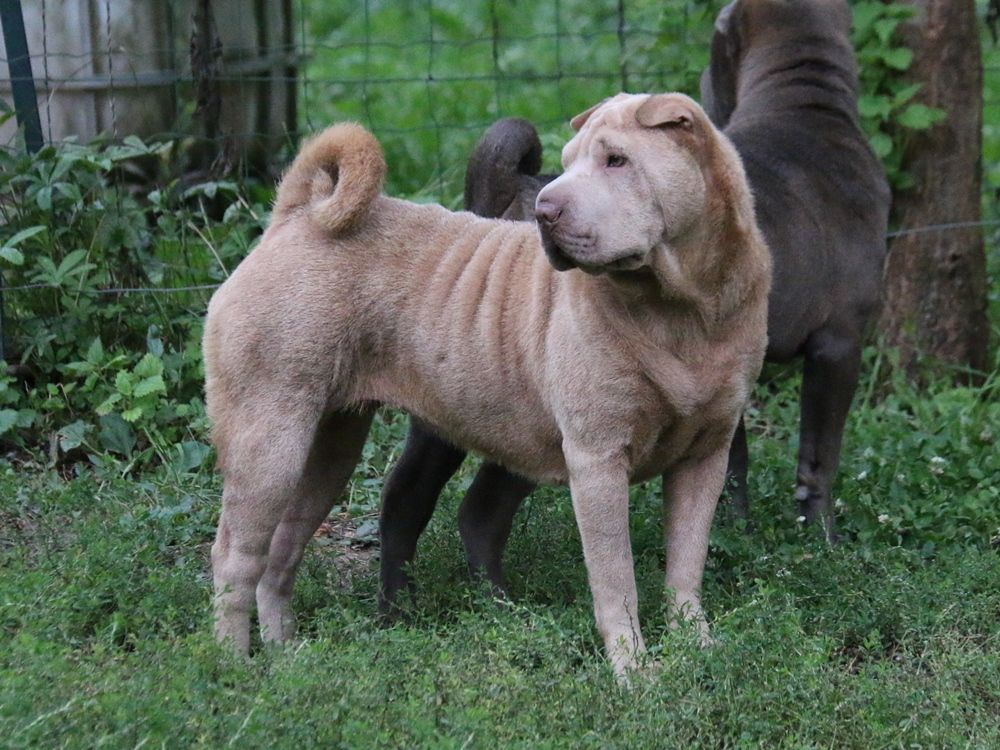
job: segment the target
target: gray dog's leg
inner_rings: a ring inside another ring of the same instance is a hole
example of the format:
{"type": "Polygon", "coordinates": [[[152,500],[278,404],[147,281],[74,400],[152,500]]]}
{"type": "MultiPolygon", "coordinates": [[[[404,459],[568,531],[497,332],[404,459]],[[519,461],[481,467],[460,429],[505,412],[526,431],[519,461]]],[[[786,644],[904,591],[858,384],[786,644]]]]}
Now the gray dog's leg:
{"type": "Polygon", "coordinates": [[[384,484],[380,522],[380,575],[379,608],[383,615],[391,613],[393,603],[399,591],[412,585],[404,567],[413,560],[418,539],[432,515],[441,491],[465,458],[466,452],[443,441],[416,420],[412,419],[403,453],[384,484]]]}
{"type": "Polygon", "coordinates": [[[459,509],[459,527],[470,570],[473,575],[484,574],[491,583],[500,590],[504,590],[501,561],[503,551],[509,536],[514,516],[521,503],[535,487],[534,483],[511,473],[499,465],[485,462],[478,472],[459,509]]]}
{"type": "MultiPolygon", "coordinates": [[[[411,428],[402,454],[385,483],[380,521],[381,553],[379,606],[382,614],[391,614],[393,602],[399,591],[412,585],[404,567],[413,560],[418,539],[433,513],[439,496],[448,480],[457,470],[467,453],[444,442],[416,420],[411,420],[411,428]]],[[[470,570],[473,574],[484,573],[489,581],[499,589],[503,589],[501,558],[517,508],[534,487],[532,483],[490,462],[484,462],[459,508],[459,526],[470,570]]]]}
{"type": "Polygon", "coordinates": [[[796,495],[800,513],[808,523],[822,522],[827,541],[836,542],[831,494],[833,484],[839,464],[841,444],[846,418],[858,382],[861,354],[860,345],[846,336],[826,336],[821,333],[810,339],[805,355],[802,391],[802,409],[796,495]]]}
{"type": "Polygon", "coordinates": [[[749,505],[747,485],[748,478],[749,456],[744,418],[742,416],[739,422],[730,447],[726,480],[726,487],[733,506],[733,510],[738,518],[749,519],[749,505]]]}

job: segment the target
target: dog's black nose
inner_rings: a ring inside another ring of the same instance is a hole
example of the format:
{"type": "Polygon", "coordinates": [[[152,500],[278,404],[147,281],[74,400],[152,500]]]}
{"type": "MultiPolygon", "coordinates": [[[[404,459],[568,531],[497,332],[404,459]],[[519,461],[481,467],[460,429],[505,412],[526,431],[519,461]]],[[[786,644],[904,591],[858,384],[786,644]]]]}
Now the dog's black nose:
{"type": "Polygon", "coordinates": [[[541,200],[536,203],[535,211],[536,219],[540,222],[550,225],[555,224],[561,215],[562,211],[562,206],[556,204],[549,201],[541,200]]]}

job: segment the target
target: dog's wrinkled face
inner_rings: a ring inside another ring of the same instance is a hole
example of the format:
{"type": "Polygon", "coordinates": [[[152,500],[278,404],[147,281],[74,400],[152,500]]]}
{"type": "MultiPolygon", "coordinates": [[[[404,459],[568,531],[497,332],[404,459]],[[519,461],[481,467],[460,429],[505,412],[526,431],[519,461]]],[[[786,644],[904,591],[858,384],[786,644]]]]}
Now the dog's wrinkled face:
{"type": "Polygon", "coordinates": [[[641,95],[619,94],[575,117],[571,124],[578,132],[561,153],[565,173],[541,190],[536,200],[536,216],[545,248],[552,264],[558,271],[576,267],[591,273],[634,270],[650,265],[653,252],[669,252],[669,243],[692,227],[704,211],[706,188],[698,153],[713,132],[702,109],[689,97],[679,94],[641,95]]]}

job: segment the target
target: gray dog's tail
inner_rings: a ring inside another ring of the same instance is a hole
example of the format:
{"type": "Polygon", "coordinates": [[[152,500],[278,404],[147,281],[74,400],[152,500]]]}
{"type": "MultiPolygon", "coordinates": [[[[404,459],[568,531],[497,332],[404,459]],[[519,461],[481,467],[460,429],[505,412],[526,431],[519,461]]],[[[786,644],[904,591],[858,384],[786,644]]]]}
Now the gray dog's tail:
{"type": "Polygon", "coordinates": [[[366,212],[380,192],[386,169],[381,147],[375,137],[358,123],[340,123],[330,127],[306,141],[281,181],[272,213],[272,221],[281,221],[293,215],[304,213],[331,233],[350,229],[366,212]]]}
{"type": "Polygon", "coordinates": [[[522,177],[538,175],[542,164],[542,146],[535,127],[526,120],[518,118],[504,118],[489,127],[477,144],[468,162],[465,185],[465,209],[482,216],[499,218],[517,197],[522,177]]]}

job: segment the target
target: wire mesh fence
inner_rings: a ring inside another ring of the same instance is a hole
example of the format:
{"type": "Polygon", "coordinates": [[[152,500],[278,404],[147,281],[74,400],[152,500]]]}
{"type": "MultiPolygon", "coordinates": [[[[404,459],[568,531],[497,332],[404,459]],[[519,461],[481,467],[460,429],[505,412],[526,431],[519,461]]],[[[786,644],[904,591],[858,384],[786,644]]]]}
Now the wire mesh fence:
{"type": "MultiPolygon", "coordinates": [[[[385,140],[393,166],[390,186],[408,194],[425,192],[445,202],[456,197],[454,174],[480,131],[499,116],[521,115],[550,130],[601,97],[622,90],[681,90],[696,93],[698,76],[706,61],[712,20],[723,0],[605,1],[556,0],[531,5],[503,0],[470,3],[453,0],[414,0],[410,2],[243,2],[239,0],[172,0],[162,4],[113,2],[109,0],[38,0],[24,5],[30,59],[38,92],[42,127],[46,141],[135,134],[145,138],[186,138],[245,166],[294,144],[300,132],[314,130],[335,119],[359,119],[385,140]]],[[[12,120],[0,132],[0,142],[9,142],[15,130],[12,120]]],[[[0,94],[11,86],[10,77],[0,80],[0,94]]]]}
{"type": "MultiPolygon", "coordinates": [[[[171,0],[159,3],[112,0],[30,0],[21,3],[43,137],[48,142],[101,138],[120,140],[130,135],[180,143],[173,152],[189,169],[240,168],[244,177],[287,160],[301,135],[342,119],[363,121],[383,142],[389,166],[389,192],[458,208],[466,158],[482,131],[499,116],[524,116],[542,131],[547,170],[557,168],[558,147],[568,135],[567,119],[600,99],[618,91],[680,90],[697,95],[699,77],[707,62],[714,17],[726,0],[548,0],[536,3],[496,0],[315,1],[171,0]]],[[[220,268],[179,264],[156,277],[161,283],[113,283],[77,293],[102,298],[174,294],[200,305],[220,279],[220,268]]],[[[984,122],[988,142],[1000,143],[1000,58],[994,53],[987,57],[984,122]]],[[[8,304],[19,295],[52,294],[58,283],[32,282],[0,286],[8,304]]],[[[0,145],[12,146],[17,136],[15,118],[0,111],[0,145]]],[[[902,228],[891,235],[969,228],[965,222],[902,228]]],[[[6,46],[0,55],[0,101],[11,99],[6,46]]],[[[999,158],[987,162],[987,190],[1000,188],[999,158]]],[[[997,216],[987,216],[983,227],[997,227],[997,216]]]]}
{"type": "MultiPolygon", "coordinates": [[[[302,132],[314,131],[334,120],[353,119],[363,122],[384,140],[390,163],[390,189],[454,204],[465,158],[480,132],[499,116],[526,116],[544,132],[559,132],[570,117],[606,95],[621,91],[678,90],[697,95],[699,75],[707,62],[713,19],[726,0],[552,0],[530,4],[508,0],[313,1],[171,0],[161,3],[102,0],[33,0],[21,3],[45,141],[137,135],[147,139],[181,139],[197,154],[241,165],[286,159],[302,132]]],[[[1000,119],[1000,61],[988,60],[984,118],[991,135],[1000,119]]],[[[0,50],[0,99],[8,99],[12,84],[5,47],[0,50]]],[[[0,128],[0,144],[11,144],[17,124],[11,116],[0,128]]]]}

